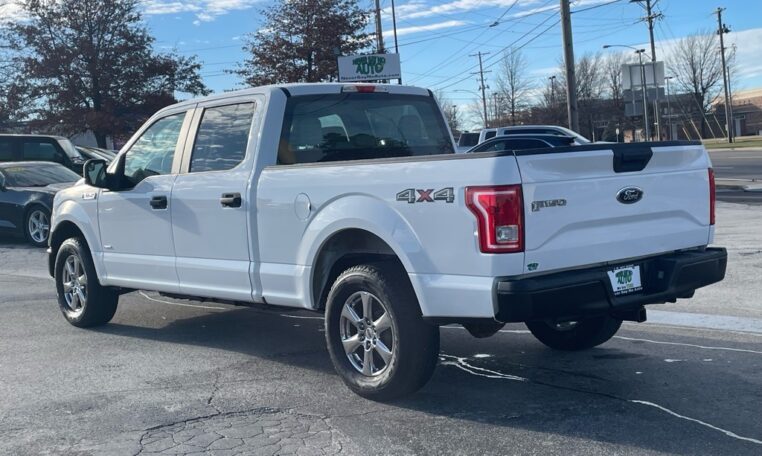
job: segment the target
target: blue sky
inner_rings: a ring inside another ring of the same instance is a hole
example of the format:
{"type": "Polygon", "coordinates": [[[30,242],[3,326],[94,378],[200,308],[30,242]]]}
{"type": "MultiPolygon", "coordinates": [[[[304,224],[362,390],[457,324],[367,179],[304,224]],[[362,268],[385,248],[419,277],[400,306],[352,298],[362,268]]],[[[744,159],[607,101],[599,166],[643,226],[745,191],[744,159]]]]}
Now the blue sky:
{"type": "MultiPolygon", "coordinates": [[[[479,51],[490,52],[485,61],[486,66],[496,63],[503,48],[523,46],[529,74],[540,86],[557,67],[561,56],[561,30],[557,22],[559,0],[396,0],[399,45],[404,82],[434,89],[442,89],[455,104],[465,105],[474,101],[478,83],[469,73],[478,62],[468,55],[479,51]],[[488,27],[498,19],[498,26],[488,27]]],[[[148,25],[157,40],[156,47],[165,50],[173,49],[184,55],[197,55],[203,64],[202,74],[209,87],[215,91],[242,88],[237,77],[223,73],[244,58],[242,37],[263,26],[260,10],[272,3],[265,0],[140,0],[148,25]]],[[[717,6],[725,6],[724,19],[733,32],[727,36],[728,45],[737,45],[738,65],[736,89],[762,88],[762,0],[656,0],[656,9],[665,16],[656,26],[657,54],[661,59],[669,50],[669,42],[702,29],[716,30],[716,17],[713,13],[717,6]]],[[[598,52],[604,44],[644,45],[649,40],[646,24],[637,21],[645,14],[640,6],[627,0],[577,0],[572,2],[575,52],[578,56],[588,51],[598,52]]],[[[381,0],[385,13],[383,23],[387,48],[392,48],[390,0],[381,0]]],[[[370,9],[374,0],[360,0],[360,6],[370,9]]],[[[493,86],[494,72],[486,75],[488,85],[493,86]]]]}

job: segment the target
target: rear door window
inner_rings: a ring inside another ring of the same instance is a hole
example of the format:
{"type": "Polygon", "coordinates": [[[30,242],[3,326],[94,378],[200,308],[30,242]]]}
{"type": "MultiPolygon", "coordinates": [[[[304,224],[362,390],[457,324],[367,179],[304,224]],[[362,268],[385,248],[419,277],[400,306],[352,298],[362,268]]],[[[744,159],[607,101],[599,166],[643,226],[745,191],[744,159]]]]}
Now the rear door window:
{"type": "Polygon", "coordinates": [[[14,142],[12,138],[6,137],[4,138],[0,138],[0,161],[14,161],[14,142]]]}
{"type": "Polygon", "coordinates": [[[65,155],[51,140],[37,139],[24,139],[22,143],[21,160],[26,161],[48,161],[62,164],[65,163],[65,155]]]}
{"type": "Polygon", "coordinates": [[[207,108],[205,110],[198,130],[191,157],[190,172],[199,172],[229,170],[241,163],[245,157],[255,106],[254,102],[241,104],[207,108]]]}
{"type": "Polygon", "coordinates": [[[291,164],[446,154],[454,153],[452,141],[441,114],[433,98],[429,96],[397,95],[385,93],[343,93],[311,96],[296,96],[288,99],[278,156],[278,165],[291,164]]]}

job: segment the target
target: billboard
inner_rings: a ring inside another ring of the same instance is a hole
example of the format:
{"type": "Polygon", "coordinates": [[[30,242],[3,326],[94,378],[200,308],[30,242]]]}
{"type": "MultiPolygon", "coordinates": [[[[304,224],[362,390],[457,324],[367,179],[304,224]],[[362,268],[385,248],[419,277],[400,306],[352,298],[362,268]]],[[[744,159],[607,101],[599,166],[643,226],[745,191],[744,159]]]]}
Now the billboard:
{"type": "Polygon", "coordinates": [[[401,76],[400,59],[398,54],[368,54],[370,55],[338,56],[339,82],[377,81],[380,80],[399,79],[401,76]]]}
{"type": "MultiPolygon", "coordinates": [[[[658,61],[654,63],[650,62],[643,62],[646,82],[646,86],[663,86],[665,78],[665,69],[663,61],[658,61]]],[[[639,63],[627,64],[622,65],[623,89],[639,88],[642,87],[642,71],[639,63]]]]}

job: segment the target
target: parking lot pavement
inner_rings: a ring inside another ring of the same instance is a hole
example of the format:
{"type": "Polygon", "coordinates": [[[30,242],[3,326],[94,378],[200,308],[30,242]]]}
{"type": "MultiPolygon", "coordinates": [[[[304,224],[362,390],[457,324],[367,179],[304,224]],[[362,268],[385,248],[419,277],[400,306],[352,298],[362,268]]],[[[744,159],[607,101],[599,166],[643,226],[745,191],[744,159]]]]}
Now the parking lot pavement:
{"type": "Polygon", "coordinates": [[[146,291],[123,296],[113,322],[95,330],[79,330],[66,323],[56,307],[53,283],[46,275],[44,252],[14,243],[0,244],[0,455],[67,454],[141,455],[158,454],[607,454],[762,454],[762,423],[759,419],[762,385],[762,285],[757,283],[762,263],[761,213],[742,205],[719,204],[717,244],[731,247],[727,281],[698,292],[695,299],[656,307],[648,324],[626,324],[616,337],[599,348],[579,353],[557,353],[542,346],[520,325],[509,325],[491,339],[472,339],[460,326],[443,327],[440,363],[431,382],[414,396],[391,404],[372,403],[349,392],[334,373],[326,350],[320,315],[306,312],[271,312],[216,304],[171,300],[146,291]]]}

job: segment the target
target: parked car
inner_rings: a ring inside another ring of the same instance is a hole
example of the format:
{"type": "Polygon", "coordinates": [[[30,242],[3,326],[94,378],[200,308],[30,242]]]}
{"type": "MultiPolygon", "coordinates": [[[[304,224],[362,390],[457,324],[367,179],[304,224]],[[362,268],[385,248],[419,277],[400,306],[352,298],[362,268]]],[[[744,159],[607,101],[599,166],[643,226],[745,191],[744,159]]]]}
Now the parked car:
{"type": "Polygon", "coordinates": [[[545,135],[507,135],[492,138],[470,149],[468,153],[483,152],[498,152],[516,150],[522,150],[561,147],[573,146],[574,142],[573,138],[563,136],[545,135]]]}
{"type": "Polygon", "coordinates": [[[324,311],[326,344],[335,369],[350,389],[364,396],[385,401],[417,390],[430,379],[439,357],[439,325],[459,323],[479,338],[495,334],[507,322],[525,322],[536,339],[558,350],[579,350],[597,346],[614,336],[624,320],[645,321],[645,305],[690,298],[696,289],[724,279],[727,256],[725,249],[708,247],[714,236],[714,179],[708,155],[701,142],[591,145],[487,154],[455,154],[445,119],[429,90],[395,85],[329,84],[293,84],[261,87],[179,103],[157,112],[134,136],[111,164],[88,160],[84,182],[56,195],[48,263],[64,318],[77,327],[105,325],[115,314],[120,294],[137,289],[155,290],[169,296],[324,311]]]}
{"type": "Polygon", "coordinates": [[[94,159],[102,159],[109,163],[116,157],[116,152],[106,149],[98,148],[94,147],[80,146],[75,146],[78,152],[82,155],[85,160],[94,159]]]}
{"type": "Polygon", "coordinates": [[[47,246],[50,230],[50,218],[54,195],[59,191],[72,185],[82,177],[59,164],[48,162],[15,162],[13,163],[0,163],[0,233],[25,237],[30,244],[37,246],[47,246]]]}
{"type": "Polygon", "coordinates": [[[479,132],[462,132],[458,139],[457,146],[457,153],[464,153],[468,151],[473,147],[478,144],[479,138],[479,132]]]}
{"type": "Polygon", "coordinates": [[[576,145],[591,144],[590,140],[569,129],[563,127],[550,125],[521,125],[517,126],[511,126],[495,128],[488,128],[480,131],[479,144],[494,137],[505,135],[552,135],[572,138],[576,145]]]}
{"type": "Polygon", "coordinates": [[[0,162],[42,161],[58,163],[80,175],[85,160],[69,139],[60,136],[40,135],[30,135],[0,134],[0,162]]]}

